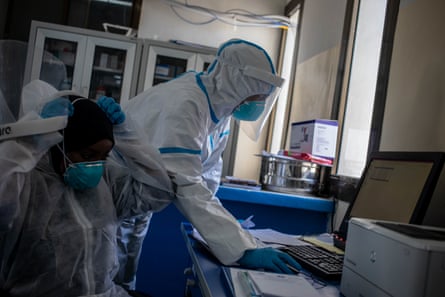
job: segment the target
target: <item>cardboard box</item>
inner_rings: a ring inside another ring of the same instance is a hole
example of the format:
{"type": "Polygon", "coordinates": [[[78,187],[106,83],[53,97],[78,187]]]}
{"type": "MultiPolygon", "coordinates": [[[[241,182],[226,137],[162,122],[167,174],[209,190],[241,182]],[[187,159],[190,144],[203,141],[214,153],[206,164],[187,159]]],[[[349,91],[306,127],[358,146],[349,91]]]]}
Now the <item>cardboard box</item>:
{"type": "Polygon", "coordinates": [[[338,122],[334,120],[317,119],[313,120],[300,122],[291,123],[290,151],[294,152],[311,154],[315,156],[331,159],[335,157],[338,126],[338,122]]]}

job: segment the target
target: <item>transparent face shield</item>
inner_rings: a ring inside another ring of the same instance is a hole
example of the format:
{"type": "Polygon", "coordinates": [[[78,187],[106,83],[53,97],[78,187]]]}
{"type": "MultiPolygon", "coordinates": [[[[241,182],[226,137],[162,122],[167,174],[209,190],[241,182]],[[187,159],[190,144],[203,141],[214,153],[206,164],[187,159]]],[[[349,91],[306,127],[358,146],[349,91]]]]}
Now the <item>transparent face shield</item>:
{"type": "Polygon", "coordinates": [[[73,95],[79,95],[74,91],[69,90],[63,91],[59,91],[49,84],[40,80],[34,80],[23,87],[21,94],[21,107],[18,121],[8,113],[3,112],[5,104],[0,102],[2,118],[0,122],[0,141],[3,140],[25,136],[55,132],[60,130],[66,127],[68,119],[69,118],[65,115],[56,116],[48,118],[41,118],[39,116],[44,105],[51,100],[64,96],[73,95]],[[9,114],[8,118],[4,114],[9,114]],[[6,122],[8,124],[1,125],[6,122]]]}
{"type": "Polygon", "coordinates": [[[71,95],[75,96],[82,97],[79,93],[73,90],[65,90],[59,91],[49,84],[43,81],[39,80],[34,80],[25,86],[22,91],[21,106],[22,113],[26,114],[33,111],[39,113],[42,109],[44,105],[54,99],[71,95]]]}
{"type": "Polygon", "coordinates": [[[0,91],[0,125],[3,124],[10,123],[16,121],[16,119],[13,115],[10,109],[8,104],[5,99],[1,90],[0,91]]]}
{"type": "Polygon", "coordinates": [[[10,111],[8,104],[0,91],[0,141],[25,136],[55,132],[64,128],[67,123],[67,116],[60,116],[44,119],[37,116],[37,115],[40,110],[38,107],[39,102],[45,99],[60,96],[56,89],[46,83],[39,81],[34,81],[23,88],[22,95],[22,108],[27,112],[22,114],[19,120],[16,119],[10,111]]]}
{"type": "Polygon", "coordinates": [[[280,93],[282,85],[284,81],[281,77],[257,68],[248,66],[243,70],[243,74],[259,80],[270,85],[270,91],[266,94],[258,94],[258,96],[253,96],[248,98],[239,106],[235,109],[234,114],[235,115],[237,109],[243,108],[243,104],[249,104],[249,101],[257,104],[256,109],[261,110],[261,114],[255,119],[246,119],[238,118],[241,122],[240,126],[243,130],[253,141],[257,141],[275,103],[280,93]]]}

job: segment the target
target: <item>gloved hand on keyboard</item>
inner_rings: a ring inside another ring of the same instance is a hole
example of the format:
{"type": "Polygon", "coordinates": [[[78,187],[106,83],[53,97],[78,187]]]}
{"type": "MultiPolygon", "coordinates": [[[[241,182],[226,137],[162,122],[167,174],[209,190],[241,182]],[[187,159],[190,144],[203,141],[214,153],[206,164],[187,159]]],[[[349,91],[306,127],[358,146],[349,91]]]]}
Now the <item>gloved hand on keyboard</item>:
{"type": "Polygon", "coordinates": [[[125,120],[125,115],[120,106],[118,103],[116,103],[114,99],[110,97],[102,96],[102,97],[98,99],[97,103],[101,109],[105,112],[107,116],[113,125],[123,123],[125,120]]]}
{"type": "Polygon", "coordinates": [[[74,113],[74,108],[72,104],[68,99],[61,97],[48,102],[43,107],[41,113],[41,117],[43,118],[47,118],[59,116],[70,116],[74,113]]]}
{"type": "Polygon", "coordinates": [[[268,247],[266,248],[262,248],[251,250],[247,250],[244,254],[238,261],[239,264],[247,268],[258,269],[263,269],[274,272],[290,274],[296,273],[289,268],[289,266],[299,271],[302,269],[300,264],[294,260],[291,256],[283,252],[273,248],[268,247]]]}

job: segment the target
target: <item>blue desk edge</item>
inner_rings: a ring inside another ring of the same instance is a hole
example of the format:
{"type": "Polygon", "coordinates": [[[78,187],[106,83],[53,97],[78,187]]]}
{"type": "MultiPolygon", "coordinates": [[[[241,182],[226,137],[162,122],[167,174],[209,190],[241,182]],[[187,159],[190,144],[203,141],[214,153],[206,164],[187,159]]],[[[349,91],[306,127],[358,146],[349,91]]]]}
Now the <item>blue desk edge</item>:
{"type": "Polygon", "coordinates": [[[224,186],[220,186],[216,194],[217,197],[221,200],[236,201],[283,207],[295,208],[323,212],[328,212],[330,213],[334,211],[334,202],[332,198],[324,198],[304,196],[300,196],[289,194],[273,192],[258,190],[254,190],[231,187],[224,186]]]}

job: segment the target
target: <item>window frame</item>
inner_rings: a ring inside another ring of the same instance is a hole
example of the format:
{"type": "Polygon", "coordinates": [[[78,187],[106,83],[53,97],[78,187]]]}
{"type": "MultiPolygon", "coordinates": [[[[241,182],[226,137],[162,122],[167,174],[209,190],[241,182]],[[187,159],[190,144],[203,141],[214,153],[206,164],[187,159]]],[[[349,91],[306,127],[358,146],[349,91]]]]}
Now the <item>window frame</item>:
{"type": "MultiPolygon", "coordinates": [[[[375,95],[371,121],[369,141],[366,156],[365,164],[373,152],[379,151],[380,141],[382,130],[391,59],[398,12],[400,4],[400,0],[387,0],[385,17],[378,69],[375,95]]],[[[339,121],[339,127],[336,156],[332,171],[332,175],[336,175],[342,137],[345,110],[351,72],[352,58],[354,54],[355,32],[357,24],[358,12],[360,4],[360,0],[347,0],[340,49],[340,53],[332,104],[331,109],[331,119],[339,121]]],[[[301,23],[304,18],[304,0],[292,0],[287,5],[285,9],[285,15],[289,17],[296,9],[300,9],[300,21],[298,25],[296,47],[294,54],[292,75],[289,79],[293,82],[297,68],[297,62],[301,23]]],[[[292,103],[293,85],[290,85],[289,95],[286,106],[286,113],[282,132],[281,147],[285,149],[291,122],[289,122],[292,103]]],[[[268,136],[265,149],[270,150],[276,110],[275,108],[270,116],[268,136]]],[[[281,43],[282,49],[280,54],[278,71],[281,70],[283,48],[286,38],[286,34],[284,31],[281,43]]]]}

